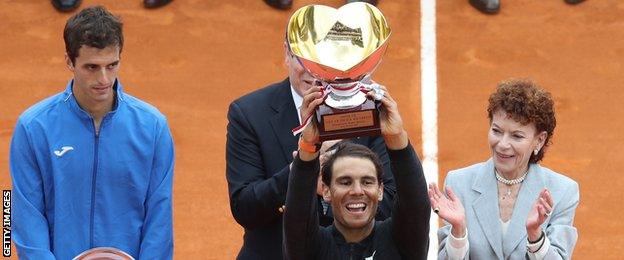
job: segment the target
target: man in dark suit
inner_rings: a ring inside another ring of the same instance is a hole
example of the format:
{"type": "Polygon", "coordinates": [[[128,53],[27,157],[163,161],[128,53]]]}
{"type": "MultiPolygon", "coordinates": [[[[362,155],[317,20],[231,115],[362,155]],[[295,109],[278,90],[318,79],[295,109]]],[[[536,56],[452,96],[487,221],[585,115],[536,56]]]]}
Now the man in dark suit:
{"type": "MultiPolygon", "coordinates": [[[[304,91],[312,87],[315,79],[300,65],[295,56],[286,50],[285,61],[289,74],[288,79],[271,85],[248,94],[232,102],[229,106],[226,151],[226,176],[228,183],[231,210],[236,221],[245,229],[244,240],[238,259],[282,259],[282,218],[293,151],[297,149],[298,136],[293,136],[291,130],[300,124],[298,108],[301,104],[304,91]]],[[[368,147],[379,155],[384,167],[383,181],[384,185],[384,196],[376,216],[379,221],[390,216],[395,190],[385,144],[382,138],[378,136],[356,138],[352,141],[368,147]]],[[[323,207],[319,207],[319,217],[332,219],[331,212],[323,212],[323,207]]]]}

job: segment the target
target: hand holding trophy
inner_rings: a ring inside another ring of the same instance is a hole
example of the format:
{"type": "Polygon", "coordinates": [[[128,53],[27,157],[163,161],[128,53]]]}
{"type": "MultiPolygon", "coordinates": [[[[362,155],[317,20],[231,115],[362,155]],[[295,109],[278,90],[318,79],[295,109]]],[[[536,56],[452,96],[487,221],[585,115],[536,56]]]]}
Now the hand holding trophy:
{"type": "Polygon", "coordinates": [[[387,47],[387,40],[390,35],[390,29],[383,15],[375,6],[361,2],[354,2],[337,9],[321,5],[311,5],[300,8],[291,16],[287,30],[287,39],[289,51],[296,57],[298,62],[315,77],[324,97],[324,102],[317,107],[315,118],[310,114],[302,118],[303,124],[293,130],[293,134],[299,134],[311,119],[317,120],[320,141],[375,135],[380,135],[379,107],[385,91],[369,78],[378,65],[387,47]],[[368,91],[373,93],[374,100],[367,98],[368,91]]]}

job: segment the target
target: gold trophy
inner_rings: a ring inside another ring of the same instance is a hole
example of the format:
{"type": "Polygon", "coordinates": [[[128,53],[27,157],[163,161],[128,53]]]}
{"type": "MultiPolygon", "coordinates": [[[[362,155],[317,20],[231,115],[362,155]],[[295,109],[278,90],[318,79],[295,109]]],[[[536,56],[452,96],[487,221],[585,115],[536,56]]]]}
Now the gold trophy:
{"type": "MultiPolygon", "coordinates": [[[[345,5],[338,9],[321,5],[309,5],[301,8],[294,12],[289,21],[287,31],[288,47],[303,67],[317,80],[317,84],[323,86],[325,101],[316,110],[316,119],[318,123],[321,141],[362,136],[380,135],[379,120],[379,101],[383,96],[383,92],[378,85],[370,80],[371,75],[378,65],[387,47],[387,42],[391,31],[381,11],[374,6],[363,2],[353,2],[345,5]],[[371,100],[366,97],[367,91],[374,91],[377,100],[371,100]]],[[[300,132],[307,122],[301,126],[292,130],[294,134],[300,132]]]]}

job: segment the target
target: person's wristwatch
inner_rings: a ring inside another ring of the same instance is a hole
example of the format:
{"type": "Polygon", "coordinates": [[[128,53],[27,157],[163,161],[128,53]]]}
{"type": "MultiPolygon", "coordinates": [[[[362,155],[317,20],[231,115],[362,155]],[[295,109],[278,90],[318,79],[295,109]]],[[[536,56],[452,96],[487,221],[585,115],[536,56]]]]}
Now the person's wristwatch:
{"type": "Polygon", "coordinates": [[[313,154],[319,151],[321,144],[320,142],[316,143],[311,143],[307,142],[302,138],[300,138],[298,143],[299,149],[313,154]]]}

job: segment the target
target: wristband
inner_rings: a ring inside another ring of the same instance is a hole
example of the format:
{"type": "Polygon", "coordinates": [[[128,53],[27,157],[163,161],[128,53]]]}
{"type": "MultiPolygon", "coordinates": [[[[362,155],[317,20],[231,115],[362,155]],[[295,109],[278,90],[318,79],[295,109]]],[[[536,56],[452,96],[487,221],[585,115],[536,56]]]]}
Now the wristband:
{"type": "Polygon", "coordinates": [[[544,238],[545,233],[542,229],[542,233],[541,231],[539,238],[535,241],[532,241],[528,239],[528,236],[527,239],[530,244],[535,244],[544,238]]]}
{"type": "Polygon", "coordinates": [[[321,146],[321,143],[317,143],[315,144],[304,141],[303,138],[300,138],[298,143],[299,149],[300,149],[309,153],[311,153],[313,154],[318,152],[321,146]]]}
{"type": "Polygon", "coordinates": [[[545,232],[542,230],[540,237],[535,241],[534,242],[527,239],[528,243],[526,247],[527,251],[527,252],[535,254],[536,253],[542,248],[545,243],[545,232]],[[537,250],[532,251],[529,245],[533,245],[540,242],[541,240],[541,242],[537,250]]]}

